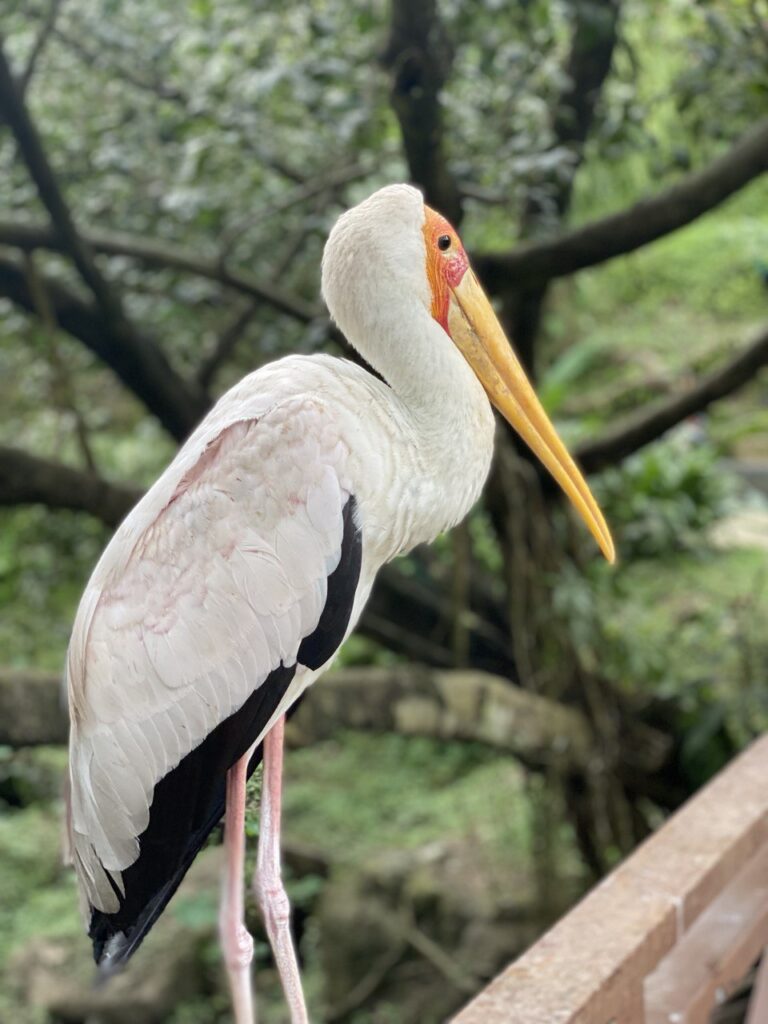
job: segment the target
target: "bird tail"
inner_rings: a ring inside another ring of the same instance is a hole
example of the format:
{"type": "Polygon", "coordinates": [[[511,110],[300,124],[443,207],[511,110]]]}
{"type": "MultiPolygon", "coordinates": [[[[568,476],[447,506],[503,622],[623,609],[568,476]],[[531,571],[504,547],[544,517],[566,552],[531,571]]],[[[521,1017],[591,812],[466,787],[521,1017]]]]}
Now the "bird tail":
{"type": "MultiPolygon", "coordinates": [[[[113,913],[91,908],[89,930],[100,979],[105,979],[123,967],[135,952],[171,899],[197,854],[225,812],[225,783],[227,771],[244,755],[264,731],[281,702],[295,673],[295,666],[276,668],[239,710],[219,724],[209,735],[155,786],[148,826],[139,838],[140,853],[134,863],[120,873],[119,885],[108,875],[119,902],[119,908],[113,913]]],[[[260,743],[251,756],[248,773],[249,777],[261,761],[262,749],[260,743]]]]}

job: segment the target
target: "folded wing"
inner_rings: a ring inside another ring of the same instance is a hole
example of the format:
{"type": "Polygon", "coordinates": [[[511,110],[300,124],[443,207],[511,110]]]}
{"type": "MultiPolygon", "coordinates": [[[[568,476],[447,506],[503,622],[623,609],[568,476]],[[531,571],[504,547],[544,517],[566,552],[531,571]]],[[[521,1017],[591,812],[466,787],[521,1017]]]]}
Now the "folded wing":
{"type": "Polygon", "coordinates": [[[333,655],[347,631],[359,577],[362,542],[347,467],[348,451],[332,415],[318,398],[302,397],[284,401],[261,415],[198,433],[117,533],[83,597],[70,648],[68,678],[72,722],[70,760],[72,849],[96,957],[110,966],[128,958],[165,905],[223,809],[224,778],[229,767],[258,742],[269,724],[290,702],[298,673],[323,666],[333,655]]]}

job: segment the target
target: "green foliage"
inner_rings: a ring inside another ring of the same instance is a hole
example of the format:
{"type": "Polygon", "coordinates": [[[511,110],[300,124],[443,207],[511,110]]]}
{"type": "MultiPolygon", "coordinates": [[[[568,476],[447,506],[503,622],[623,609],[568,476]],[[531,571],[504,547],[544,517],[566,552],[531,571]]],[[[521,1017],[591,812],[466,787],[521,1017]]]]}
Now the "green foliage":
{"type": "Polygon", "coordinates": [[[62,867],[60,850],[61,838],[60,824],[56,814],[43,806],[0,814],[0,948],[0,965],[5,966],[12,951],[30,938],[45,935],[56,936],[81,932],[73,874],[62,867]]]}
{"type": "Polygon", "coordinates": [[[719,740],[707,753],[709,742],[722,726],[727,738],[726,750],[731,751],[768,728],[768,703],[763,682],[768,658],[764,624],[768,615],[768,553],[747,548],[720,552],[701,544],[698,551],[667,553],[664,558],[620,562],[614,571],[596,563],[587,576],[572,569],[564,573],[556,592],[556,608],[569,625],[584,664],[645,699],[674,699],[685,718],[680,730],[686,735],[685,756],[697,764],[696,779],[699,784],[708,778],[702,760],[711,755],[710,769],[722,764],[722,745],[719,740]]]}
{"type": "Polygon", "coordinates": [[[366,637],[358,634],[353,634],[348,638],[339,652],[336,664],[340,667],[350,667],[362,665],[376,665],[385,666],[395,663],[398,659],[392,652],[366,637]]]}
{"type": "Polygon", "coordinates": [[[765,60],[768,48],[768,4],[763,0],[707,0],[703,3],[685,5],[687,60],[677,79],[674,104],[686,127],[698,134],[714,135],[729,134],[734,119],[741,122],[764,113],[768,102],[768,65],[765,60]],[[718,97],[717,111],[714,120],[711,99],[714,90],[718,97]]]}
{"type": "Polygon", "coordinates": [[[613,69],[602,94],[599,114],[589,144],[590,153],[600,156],[577,181],[577,211],[587,196],[589,205],[617,207],[639,191],[657,186],[704,161],[716,151],[724,139],[731,139],[765,114],[768,82],[764,26],[768,11],[765,0],[624,0],[622,7],[622,39],[614,54],[613,69]]]}
{"type": "Polygon", "coordinates": [[[0,659],[4,665],[34,665],[47,669],[59,669],[68,640],[74,606],[109,533],[102,524],[72,513],[60,512],[53,515],[40,508],[0,510],[0,605],[3,609],[0,625],[0,659]],[[24,551],[24,561],[18,559],[19,551],[24,551]]]}
{"type": "Polygon", "coordinates": [[[450,743],[393,735],[375,736],[345,732],[337,739],[291,753],[287,760],[284,804],[286,833],[295,839],[326,849],[335,860],[361,861],[371,849],[413,847],[436,840],[478,832],[501,859],[524,847],[526,834],[525,814],[514,793],[520,793],[521,777],[514,763],[479,745],[450,743]]]}
{"type": "Polygon", "coordinates": [[[183,889],[174,903],[174,916],[179,920],[181,924],[191,929],[199,929],[206,926],[215,926],[219,909],[220,893],[214,890],[202,890],[189,894],[183,889]]]}
{"type": "Polygon", "coordinates": [[[61,795],[62,780],[65,776],[67,757],[65,749],[60,747],[42,747],[17,750],[0,746],[0,814],[4,804],[15,807],[25,807],[56,799],[61,795]]]}
{"type": "MultiPolygon", "coordinates": [[[[724,322],[757,320],[765,311],[765,290],[760,271],[760,262],[768,248],[768,182],[758,179],[723,208],[635,253],[612,262],[604,268],[591,270],[577,279],[576,286],[584,291],[584,306],[601,317],[620,312],[645,321],[650,313],[658,315],[660,304],[681,306],[692,313],[724,322]]],[[[672,339],[667,332],[646,331],[644,346],[652,350],[670,348],[672,339]]],[[[609,324],[609,328],[622,327],[619,317],[609,324]]],[[[688,354],[685,346],[679,357],[688,354]]]]}
{"type": "MultiPolygon", "coordinates": [[[[376,60],[386,36],[388,11],[382,2],[353,12],[335,0],[313,0],[286,13],[264,3],[246,11],[240,0],[215,3],[188,0],[170,11],[144,0],[127,5],[105,0],[68,1],[28,93],[31,108],[81,222],[149,235],[213,257],[224,250],[227,262],[269,282],[278,266],[281,288],[316,304],[321,240],[340,207],[406,172],[385,81],[376,60]],[[312,182],[357,162],[363,167],[352,185],[296,202],[295,172],[312,182]]],[[[545,402],[575,439],[652,396],[673,375],[710,367],[764,310],[764,293],[757,267],[768,246],[767,185],[758,181],[721,210],[653,246],[561,285],[550,309],[543,389],[545,402]]],[[[662,6],[628,0],[622,18],[622,37],[585,164],[577,177],[575,220],[596,216],[629,201],[680,170],[679,148],[703,162],[721,142],[698,130],[690,100],[690,74],[714,74],[736,104],[716,134],[731,137],[752,118],[759,75],[752,4],[681,0],[662,6]],[[691,48],[706,52],[718,59],[690,61],[691,48]]],[[[514,237],[519,198],[568,162],[552,148],[551,105],[560,89],[574,5],[557,0],[534,0],[503,11],[495,1],[469,7],[446,0],[440,10],[457,51],[445,94],[448,158],[459,177],[509,197],[501,207],[468,202],[464,235],[477,248],[506,244],[514,237]]],[[[26,510],[2,514],[0,537],[1,660],[59,667],[77,593],[107,534],[86,519],[26,510]]],[[[55,371],[51,340],[5,303],[0,303],[0,395],[9,414],[0,426],[0,441],[82,464],[73,415],[55,371]]],[[[124,388],[81,346],[64,336],[56,341],[102,474],[149,483],[173,454],[173,446],[124,388]]],[[[158,338],[174,366],[191,375],[238,309],[210,283],[174,271],[140,269],[129,259],[114,257],[102,263],[123,290],[132,316],[158,338]]],[[[267,358],[326,342],[308,329],[260,304],[235,354],[216,381],[219,390],[267,358]]],[[[40,219],[40,207],[7,135],[0,140],[0,205],[16,217],[40,219]]],[[[6,32],[16,65],[24,65],[47,7],[16,2],[10,5],[6,32]]],[[[501,555],[481,513],[469,524],[478,560],[491,574],[500,573],[501,555]]],[[[387,660],[384,652],[356,639],[343,655],[350,663],[387,660]]],[[[37,255],[40,268],[72,284],[61,258],[37,255]]]]}
{"type": "MultiPolygon", "coordinates": [[[[29,91],[29,103],[80,224],[147,235],[247,271],[316,307],[322,240],[338,211],[382,184],[407,175],[379,57],[387,34],[388,5],[315,0],[294,6],[238,0],[188,0],[169,6],[145,0],[67,0],[29,91]],[[353,164],[360,168],[351,185],[329,185],[299,202],[296,181],[318,182],[353,164]]],[[[697,447],[675,437],[649,448],[595,483],[622,551],[619,569],[566,567],[556,587],[554,616],[569,628],[582,664],[647,699],[674,698],[683,715],[684,757],[691,779],[702,782],[735,746],[768,726],[764,624],[768,611],[768,561],[761,551],[711,551],[705,536],[733,494],[718,461],[719,453],[765,430],[764,395],[756,388],[708,414],[708,443],[697,447]]],[[[570,440],[579,439],[724,360],[766,315],[762,269],[768,260],[768,183],[761,179],[710,215],[647,248],[556,285],[547,313],[541,375],[542,397],[570,440]]],[[[624,0],[619,47],[575,189],[574,224],[614,211],[712,157],[766,110],[765,0],[624,0]]],[[[349,734],[287,757],[286,833],[339,859],[357,862],[379,850],[468,837],[482,847],[488,871],[521,864],[531,846],[530,791],[513,762],[474,745],[349,734]]],[[[456,46],[453,72],[444,92],[447,160],[458,178],[503,201],[467,201],[462,234],[472,249],[506,246],[516,239],[521,202],[542,197],[574,159],[553,145],[551,106],[561,89],[574,4],[566,0],[440,2],[442,16],[456,46]]],[[[85,424],[100,473],[148,484],[172,456],[175,447],[144,409],[84,347],[63,335],[52,340],[6,301],[0,299],[0,440],[82,467],[87,455],[78,439],[78,418],[85,424]]],[[[60,669],[76,600],[109,532],[88,518],[34,508],[0,511],[0,662],[60,669]]],[[[84,942],[72,880],[59,866],[59,825],[51,805],[53,765],[0,750],[0,794],[31,807],[0,811],[0,966],[26,941],[49,933],[84,942]]],[[[112,256],[100,262],[124,293],[130,313],[180,371],[191,378],[243,304],[207,281],[112,256]]],[[[236,351],[214,382],[217,393],[258,364],[285,353],[330,345],[323,332],[258,304],[236,351]]],[[[42,208],[6,132],[0,135],[0,207],[8,218],[42,221],[42,208]]],[[[3,25],[16,67],[23,67],[49,5],[41,0],[10,0],[3,25]]],[[[503,557],[487,511],[480,507],[468,521],[475,566],[490,590],[502,591],[503,557]]],[[[190,929],[215,922],[217,891],[175,902],[175,913],[190,929]]],[[[179,1008],[173,1024],[201,1024],[228,1018],[227,999],[179,1008]]],[[[389,664],[393,655],[359,636],[342,651],[341,664],[389,664]]],[[[287,883],[300,912],[311,912],[322,880],[310,875],[287,883]]],[[[39,267],[71,287],[78,285],[62,258],[38,253],[39,267]]],[[[438,544],[434,563],[447,579],[455,558],[449,536],[438,544]]],[[[319,975],[310,924],[305,944],[312,985],[319,975]]],[[[248,822],[249,839],[257,838],[254,784],[248,822]]],[[[0,1018],[18,1019],[17,1012],[0,996],[0,1018]]],[[[219,951],[211,944],[204,966],[216,970],[219,951]]]]}
{"type": "Polygon", "coordinates": [[[616,539],[620,557],[629,560],[652,557],[661,558],[673,552],[701,545],[703,533],[722,513],[735,485],[728,478],[718,461],[718,452],[708,443],[693,443],[679,432],[676,436],[648,447],[628,459],[618,468],[605,471],[595,485],[595,491],[616,539]]]}
{"type": "Polygon", "coordinates": [[[4,610],[0,622],[0,662],[4,664],[29,664],[57,670],[61,667],[76,602],[108,536],[108,530],[101,524],[69,512],[50,513],[39,507],[17,510],[0,510],[0,606],[4,610]],[[19,559],[19,551],[24,551],[23,561],[19,559]]]}

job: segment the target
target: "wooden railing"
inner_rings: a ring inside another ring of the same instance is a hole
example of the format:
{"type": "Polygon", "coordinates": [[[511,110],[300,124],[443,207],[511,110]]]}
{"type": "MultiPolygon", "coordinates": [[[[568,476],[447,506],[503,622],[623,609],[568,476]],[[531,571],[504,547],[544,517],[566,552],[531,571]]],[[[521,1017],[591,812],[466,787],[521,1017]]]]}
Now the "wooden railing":
{"type": "MultiPolygon", "coordinates": [[[[512,964],[452,1020],[456,1024],[708,1024],[713,1007],[726,998],[768,944],[768,739],[766,735],[738,757],[520,958],[512,964]]],[[[761,966],[750,1004],[748,1024],[768,1024],[768,967],[761,966]]]]}

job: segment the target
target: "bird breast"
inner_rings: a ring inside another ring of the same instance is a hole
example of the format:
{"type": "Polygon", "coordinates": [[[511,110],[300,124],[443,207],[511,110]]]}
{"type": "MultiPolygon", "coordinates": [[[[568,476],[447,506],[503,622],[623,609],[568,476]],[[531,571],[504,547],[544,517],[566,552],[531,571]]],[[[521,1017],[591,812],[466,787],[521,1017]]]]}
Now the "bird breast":
{"type": "Polygon", "coordinates": [[[485,392],[468,366],[460,381],[452,378],[435,385],[433,404],[407,405],[389,385],[355,363],[324,355],[286,357],[246,377],[231,390],[214,412],[223,422],[243,418],[264,401],[266,391],[272,403],[305,394],[321,400],[338,423],[338,435],[349,454],[350,489],[356,498],[363,534],[364,564],[362,579],[370,578],[384,563],[422,543],[428,542],[463,519],[477,499],[488,474],[493,449],[494,417],[485,392]]]}
{"type": "Polygon", "coordinates": [[[387,385],[351,364],[344,363],[344,382],[337,406],[347,423],[342,429],[351,453],[350,472],[363,523],[365,550],[378,566],[453,527],[464,518],[478,498],[489,471],[493,447],[494,417],[484,390],[473,377],[470,388],[449,396],[437,395],[435,408],[409,408],[387,385]]]}

